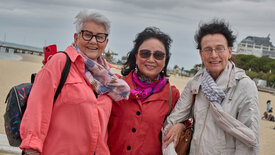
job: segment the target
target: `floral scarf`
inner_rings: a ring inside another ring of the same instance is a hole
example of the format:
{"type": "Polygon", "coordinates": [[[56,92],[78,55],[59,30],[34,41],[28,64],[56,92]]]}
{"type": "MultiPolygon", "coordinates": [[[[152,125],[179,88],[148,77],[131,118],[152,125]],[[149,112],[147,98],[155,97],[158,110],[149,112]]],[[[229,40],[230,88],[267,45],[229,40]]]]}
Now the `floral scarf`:
{"type": "Polygon", "coordinates": [[[130,91],[130,87],[128,85],[124,80],[120,79],[117,78],[114,74],[109,71],[110,69],[106,60],[101,56],[95,61],[88,58],[85,54],[81,52],[77,45],[73,46],[73,47],[82,57],[84,61],[85,65],[85,75],[87,79],[90,83],[96,93],[101,94],[107,93],[113,100],[117,101],[127,99],[129,98],[130,91]]]}
{"type": "Polygon", "coordinates": [[[138,99],[142,101],[143,101],[147,98],[154,93],[156,93],[162,90],[163,86],[164,87],[167,82],[167,81],[165,77],[160,78],[162,77],[159,74],[156,80],[152,79],[151,79],[145,76],[138,72],[133,72],[133,80],[136,85],[136,87],[135,89],[131,89],[130,96],[130,98],[134,99],[138,99]]]}

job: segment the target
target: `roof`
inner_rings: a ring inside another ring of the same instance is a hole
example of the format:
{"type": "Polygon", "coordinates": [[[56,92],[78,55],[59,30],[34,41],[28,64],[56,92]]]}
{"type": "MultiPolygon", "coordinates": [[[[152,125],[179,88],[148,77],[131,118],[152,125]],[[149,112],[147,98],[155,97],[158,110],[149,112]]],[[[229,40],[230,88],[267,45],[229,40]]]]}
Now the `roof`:
{"type": "Polygon", "coordinates": [[[274,47],[272,44],[272,42],[270,42],[270,38],[269,35],[267,37],[263,37],[249,36],[242,40],[241,43],[248,43],[253,44],[255,43],[257,45],[261,45],[274,47]]]}

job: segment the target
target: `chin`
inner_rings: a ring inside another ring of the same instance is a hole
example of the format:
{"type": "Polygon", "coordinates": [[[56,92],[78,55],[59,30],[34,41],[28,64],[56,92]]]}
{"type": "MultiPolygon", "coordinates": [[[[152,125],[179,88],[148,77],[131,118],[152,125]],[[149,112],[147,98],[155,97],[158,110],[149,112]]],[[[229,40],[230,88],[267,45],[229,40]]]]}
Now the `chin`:
{"type": "Polygon", "coordinates": [[[87,57],[91,58],[90,59],[94,60],[98,58],[100,56],[98,55],[91,55],[87,57]]]}

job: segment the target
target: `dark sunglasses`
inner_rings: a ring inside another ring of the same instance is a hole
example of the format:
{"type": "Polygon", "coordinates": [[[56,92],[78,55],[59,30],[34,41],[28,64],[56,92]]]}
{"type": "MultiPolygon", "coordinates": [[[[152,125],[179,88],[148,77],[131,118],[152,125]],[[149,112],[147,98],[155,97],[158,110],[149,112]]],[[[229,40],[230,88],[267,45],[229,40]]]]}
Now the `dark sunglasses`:
{"type": "MultiPolygon", "coordinates": [[[[139,53],[140,57],[143,58],[149,58],[150,57],[152,52],[150,50],[142,49],[144,50],[140,50],[139,53]]],[[[164,53],[160,51],[156,51],[154,52],[153,53],[153,57],[157,60],[163,60],[165,56],[165,53],[164,53]]]]}

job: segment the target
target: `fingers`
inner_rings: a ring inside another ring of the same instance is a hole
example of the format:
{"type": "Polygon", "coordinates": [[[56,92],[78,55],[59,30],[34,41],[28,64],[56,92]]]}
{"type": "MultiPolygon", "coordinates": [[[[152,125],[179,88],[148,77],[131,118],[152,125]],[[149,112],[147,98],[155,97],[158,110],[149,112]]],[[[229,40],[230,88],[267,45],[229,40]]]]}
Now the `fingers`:
{"type": "Polygon", "coordinates": [[[174,139],[171,135],[165,142],[164,140],[164,144],[165,148],[172,142],[174,141],[174,139]]]}
{"type": "Polygon", "coordinates": [[[166,135],[170,132],[171,128],[170,126],[165,132],[164,135],[166,135]]]}
{"type": "Polygon", "coordinates": [[[179,141],[180,135],[181,135],[181,131],[184,129],[184,125],[182,123],[178,123],[174,125],[167,129],[167,130],[164,134],[163,142],[165,147],[166,147],[172,142],[174,142],[174,147],[176,147],[179,141]]]}
{"type": "Polygon", "coordinates": [[[173,139],[172,135],[169,133],[168,133],[164,136],[163,141],[165,143],[169,142],[167,145],[170,143],[171,139],[173,139]]]}
{"type": "Polygon", "coordinates": [[[171,127],[170,127],[165,131],[164,135],[163,142],[167,141],[170,137],[171,136],[170,129],[171,131],[171,127]]]}
{"type": "Polygon", "coordinates": [[[164,146],[166,147],[172,142],[173,142],[177,141],[178,137],[177,139],[177,135],[174,130],[174,126],[173,126],[169,128],[168,129],[165,133],[164,135],[165,135],[163,139],[164,146]]]}

